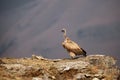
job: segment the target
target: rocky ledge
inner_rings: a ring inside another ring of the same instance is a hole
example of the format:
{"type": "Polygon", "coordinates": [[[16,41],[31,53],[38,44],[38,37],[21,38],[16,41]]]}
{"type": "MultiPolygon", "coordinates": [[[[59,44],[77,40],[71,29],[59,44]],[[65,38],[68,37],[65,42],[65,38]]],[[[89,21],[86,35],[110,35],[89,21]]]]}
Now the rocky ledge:
{"type": "Polygon", "coordinates": [[[120,80],[120,70],[116,65],[116,61],[113,57],[102,55],[89,55],[86,57],[82,57],[74,59],[50,59],[44,58],[41,56],[32,55],[32,57],[30,58],[0,58],[0,80],[120,80]]]}

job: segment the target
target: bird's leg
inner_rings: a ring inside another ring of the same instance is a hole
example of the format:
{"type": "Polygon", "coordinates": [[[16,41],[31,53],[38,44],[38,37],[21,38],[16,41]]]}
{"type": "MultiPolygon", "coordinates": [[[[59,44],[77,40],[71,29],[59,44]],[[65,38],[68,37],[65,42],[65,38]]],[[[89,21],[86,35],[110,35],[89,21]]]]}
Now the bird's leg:
{"type": "Polygon", "coordinates": [[[70,52],[69,55],[70,55],[72,59],[74,59],[76,55],[74,54],[76,53],[70,52]]]}

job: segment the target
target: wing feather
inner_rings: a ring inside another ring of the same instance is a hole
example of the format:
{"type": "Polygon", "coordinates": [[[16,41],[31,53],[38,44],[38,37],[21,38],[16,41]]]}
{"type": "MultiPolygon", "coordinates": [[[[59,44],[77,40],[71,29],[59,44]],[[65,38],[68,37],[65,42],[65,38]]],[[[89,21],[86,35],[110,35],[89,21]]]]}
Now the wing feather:
{"type": "Polygon", "coordinates": [[[67,48],[67,51],[76,53],[76,54],[81,52],[82,51],[78,44],[77,44],[73,41],[70,40],[66,42],[63,42],[63,46],[66,50],[67,48]]]}

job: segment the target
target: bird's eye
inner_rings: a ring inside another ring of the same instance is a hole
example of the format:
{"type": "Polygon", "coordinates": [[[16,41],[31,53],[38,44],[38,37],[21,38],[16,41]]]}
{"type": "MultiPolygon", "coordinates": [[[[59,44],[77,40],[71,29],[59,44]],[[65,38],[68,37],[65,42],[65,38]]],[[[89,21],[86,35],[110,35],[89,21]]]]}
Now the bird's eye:
{"type": "Polygon", "coordinates": [[[61,32],[66,32],[63,30],[61,30],[61,32]]]}

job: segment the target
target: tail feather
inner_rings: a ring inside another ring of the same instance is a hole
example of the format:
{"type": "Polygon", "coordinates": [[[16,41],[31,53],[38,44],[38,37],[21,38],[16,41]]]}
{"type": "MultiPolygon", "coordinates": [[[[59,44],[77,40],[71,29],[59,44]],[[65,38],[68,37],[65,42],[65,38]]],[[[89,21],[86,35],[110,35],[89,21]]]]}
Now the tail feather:
{"type": "Polygon", "coordinates": [[[83,52],[83,56],[87,57],[85,56],[87,56],[87,52],[82,48],[81,49],[83,52]]]}

